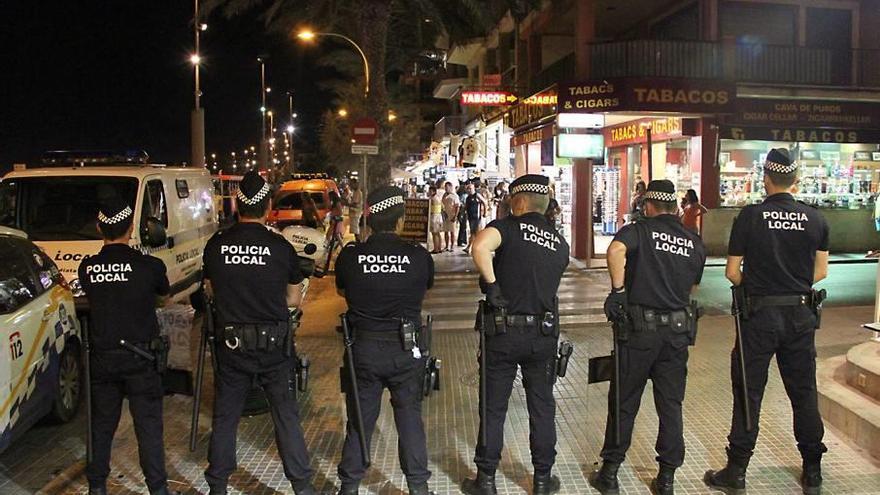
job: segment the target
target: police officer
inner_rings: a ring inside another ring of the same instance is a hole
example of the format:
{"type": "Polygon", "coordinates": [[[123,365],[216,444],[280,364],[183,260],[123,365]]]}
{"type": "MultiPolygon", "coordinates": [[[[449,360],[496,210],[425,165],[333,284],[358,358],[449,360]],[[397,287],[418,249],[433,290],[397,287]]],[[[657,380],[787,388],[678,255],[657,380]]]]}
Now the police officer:
{"type": "Polygon", "coordinates": [[[631,443],[634,422],[647,381],[652,380],[655,406],[661,423],[656,444],[659,473],[652,483],[652,492],[665,495],[673,493],[675,469],[682,465],[685,452],[683,435],[682,408],[686,385],[688,345],[693,343],[696,330],[696,315],[690,304],[690,295],[701,279],[706,256],[702,242],[698,236],[683,226],[677,214],[678,204],[673,183],[667,180],[650,181],[645,196],[645,217],[619,231],[609,247],[607,257],[612,289],[605,302],[605,315],[618,326],[614,337],[618,339],[619,381],[614,386],[619,387],[620,435],[616,438],[613,414],[615,395],[613,389],[609,391],[609,411],[602,457],[602,468],[591,475],[589,483],[603,494],[618,494],[617,472],[631,443]]]}
{"type": "Polygon", "coordinates": [[[546,176],[529,174],[516,179],[510,186],[511,216],[491,222],[474,240],[472,256],[481,276],[481,285],[487,301],[499,317],[492,335],[486,337],[486,369],[481,374],[485,379],[487,417],[483,418],[481,404],[481,429],[474,460],[478,470],[476,479],[466,479],[461,487],[464,492],[473,495],[491,495],[496,493],[495,474],[501,455],[504,423],[517,367],[521,368],[530,419],[530,445],[534,470],[534,495],[552,494],[560,489],[560,480],[551,474],[556,455],[555,404],[553,389],[556,374],[555,363],[559,331],[557,293],[561,278],[569,262],[569,246],[547,221],[544,215],[549,202],[549,180],[546,176]]]}
{"type": "MultiPolygon", "coordinates": [[[[406,476],[409,493],[415,495],[428,495],[429,472],[425,432],[421,416],[422,394],[426,363],[412,332],[421,326],[421,310],[426,291],[432,287],[434,279],[434,263],[426,248],[403,241],[397,234],[403,228],[405,208],[403,191],[396,187],[384,187],[369,193],[367,223],[372,233],[364,243],[350,244],[341,251],[336,262],[336,286],[348,305],[348,319],[354,330],[353,356],[367,448],[379,415],[383,389],[389,388],[399,440],[398,455],[402,470],[406,476]]],[[[340,495],[356,495],[366,470],[354,420],[350,416],[338,474],[341,481],[340,495]]]]}
{"type": "Polygon", "coordinates": [[[208,456],[209,468],[204,472],[212,494],[226,494],[228,478],[236,467],[236,431],[248,393],[254,383],[262,387],[270,404],[277,445],[285,473],[297,495],[311,495],[316,493],[311,483],[312,474],[299,417],[299,410],[295,394],[294,359],[288,320],[288,308],[300,304],[303,278],[298,257],[292,245],[279,235],[268,230],[265,221],[271,205],[270,186],[256,172],[250,171],[243,177],[236,199],[240,221],[227,230],[216,234],[209,240],[204,253],[206,288],[213,296],[218,320],[216,385],[211,438],[208,456]]]}
{"type": "Polygon", "coordinates": [[[821,489],[821,456],[827,450],[822,441],[824,430],[817,404],[815,330],[818,326],[819,298],[815,297],[812,286],[826,277],[828,266],[829,228],[824,218],[817,210],[794,200],[792,194],[797,188],[797,164],[793,162],[787,149],[773,149],[767,154],[763,180],[767,195],[763,203],[745,207],[734,222],[729,242],[726,275],[734,286],[743,286],[746,296],[741,333],[743,354],[733,351],[731,368],[734,402],[732,425],[728,440],[726,468],[707,472],[705,480],[709,486],[731,493],[744,493],[746,470],[757,440],[760,409],[768,374],[769,363],[774,354],[793,410],[794,433],[803,462],[801,482],[804,494],[819,494],[821,489]],[[738,355],[744,355],[748,406],[754,426],[750,432],[746,423],[738,355]]]}
{"type": "Polygon", "coordinates": [[[133,210],[122,198],[112,197],[99,207],[97,226],[104,240],[104,246],[98,254],[83,260],[77,273],[90,306],[90,363],[92,404],[91,425],[93,446],[92,459],[86,470],[90,495],[106,495],[106,481],[110,471],[111,444],[119,421],[124,397],[128,398],[138,444],[140,462],[150,494],[178,493],[168,490],[163,441],[163,389],[161,376],[155,362],[160,332],[155,306],[167,297],[170,290],[165,266],[160,259],[142,254],[129,246],[133,228],[133,210]],[[144,354],[131,351],[133,345],[144,354]]]}

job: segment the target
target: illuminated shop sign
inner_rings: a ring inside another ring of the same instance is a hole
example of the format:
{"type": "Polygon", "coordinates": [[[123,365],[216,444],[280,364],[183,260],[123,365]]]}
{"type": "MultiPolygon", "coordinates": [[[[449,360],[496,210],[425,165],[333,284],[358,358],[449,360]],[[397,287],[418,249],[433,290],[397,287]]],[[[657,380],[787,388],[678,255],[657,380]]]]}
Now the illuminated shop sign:
{"type": "Polygon", "coordinates": [[[561,112],[582,113],[617,111],[645,111],[711,114],[732,112],[736,93],[734,86],[728,82],[709,80],[681,79],[648,79],[626,78],[560,84],[559,92],[559,103],[561,112]]]}
{"type": "Polygon", "coordinates": [[[511,105],[517,102],[517,97],[511,93],[503,91],[461,91],[461,104],[468,106],[482,105],[489,106],[498,106],[511,105]]]}
{"type": "Polygon", "coordinates": [[[647,142],[647,130],[651,128],[652,138],[653,141],[661,141],[682,136],[682,118],[672,117],[671,118],[649,119],[642,119],[629,122],[608,128],[603,130],[608,147],[616,147],[620,146],[647,142]]]}

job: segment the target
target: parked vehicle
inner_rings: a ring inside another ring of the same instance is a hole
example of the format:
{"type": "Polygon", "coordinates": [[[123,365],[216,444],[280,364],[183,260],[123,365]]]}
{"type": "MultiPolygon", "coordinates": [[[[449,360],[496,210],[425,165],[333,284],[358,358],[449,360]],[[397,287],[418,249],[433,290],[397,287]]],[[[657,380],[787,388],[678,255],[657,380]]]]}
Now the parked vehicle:
{"type": "Polygon", "coordinates": [[[0,354],[0,452],[6,449],[10,443],[47,415],[56,421],[67,422],[76,415],[83,390],[82,347],[73,294],[55,263],[21,231],[0,227],[0,340],[5,348],[0,354]]]}
{"type": "Polygon", "coordinates": [[[324,174],[295,174],[292,180],[283,183],[273,198],[273,205],[268,220],[272,224],[281,230],[290,225],[304,225],[303,214],[304,201],[303,194],[307,194],[315,204],[317,214],[315,219],[319,228],[323,228],[324,220],[331,207],[329,193],[333,190],[338,196],[339,192],[336,182],[324,174]]]}
{"type": "Polygon", "coordinates": [[[66,152],[48,154],[40,168],[12,171],[0,180],[0,225],[21,230],[53,260],[68,280],[80,307],[84,308],[83,294],[77,278],[77,270],[82,260],[101,250],[102,241],[96,225],[97,209],[103,198],[118,195],[128,201],[134,209],[136,225],[131,242],[133,247],[161,259],[166,265],[174,301],[183,301],[198,290],[202,276],[202,255],[205,244],[217,229],[218,222],[214,191],[210,176],[204,168],[168,167],[149,163],[145,153],[131,158],[128,154],[102,155],[66,152]]]}

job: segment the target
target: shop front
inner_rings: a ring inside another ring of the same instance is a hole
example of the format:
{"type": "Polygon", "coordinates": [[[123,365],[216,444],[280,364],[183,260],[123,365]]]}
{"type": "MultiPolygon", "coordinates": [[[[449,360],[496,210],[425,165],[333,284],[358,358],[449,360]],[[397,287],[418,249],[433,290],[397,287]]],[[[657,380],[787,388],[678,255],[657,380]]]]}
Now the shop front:
{"type": "MultiPolygon", "coordinates": [[[[590,114],[599,117],[598,130],[602,137],[602,152],[599,157],[583,155],[575,161],[575,204],[586,205],[586,212],[575,212],[573,217],[583,219],[585,225],[585,257],[592,259],[604,258],[608,246],[616,233],[630,218],[636,183],[667,178],[675,183],[681,197],[689,188],[701,195],[717,196],[717,187],[712,179],[716,155],[717,123],[721,116],[732,112],[736,91],[728,82],[709,80],[623,78],[559,84],[559,122],[570,120],[567,116],[590,114]]],[[[560,123],[557,135],[572,131],[560,123]]]]}
{"type": "Polygon", "coordinates": [[[763,183],[763,163],[770,148],[787,148],[800,165],[797,199],[820,209],[831,225],[830,248],[832,252],[862,253],[880,248],[880,234],[876,229],[875,211],[877,194],[880,187],[880,103],[809,100],[754,99],[742,98],[737,101],[737,111],[720,126],[718,166],[718,207],[704,217],[704,240],[711,255],[724,255],[732,221],[743,206],[762,202],[765,194],[763,183]]]}

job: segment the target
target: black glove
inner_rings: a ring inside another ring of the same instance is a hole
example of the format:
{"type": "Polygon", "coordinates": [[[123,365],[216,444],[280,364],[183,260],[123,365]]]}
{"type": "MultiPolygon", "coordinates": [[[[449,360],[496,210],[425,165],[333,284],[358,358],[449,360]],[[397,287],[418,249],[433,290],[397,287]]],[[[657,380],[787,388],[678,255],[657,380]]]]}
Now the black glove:
{"type": "Polygon", "coordinates": [[[615,291],[613,288],[606,298],[604,305],[604,312],[609,321],[617,321],[626,317],[627,313],[627,297],[625,291],[622,289],[615,291]]]}
{"type": "Polygon", "coordinates": [[[500,287],[497,282],[490,283],[492,284],[487,283],[481,288],[486,295],[486,299],[491,306],[497,308],[507,307],[508,301],[504,298],[500,287]]]}

